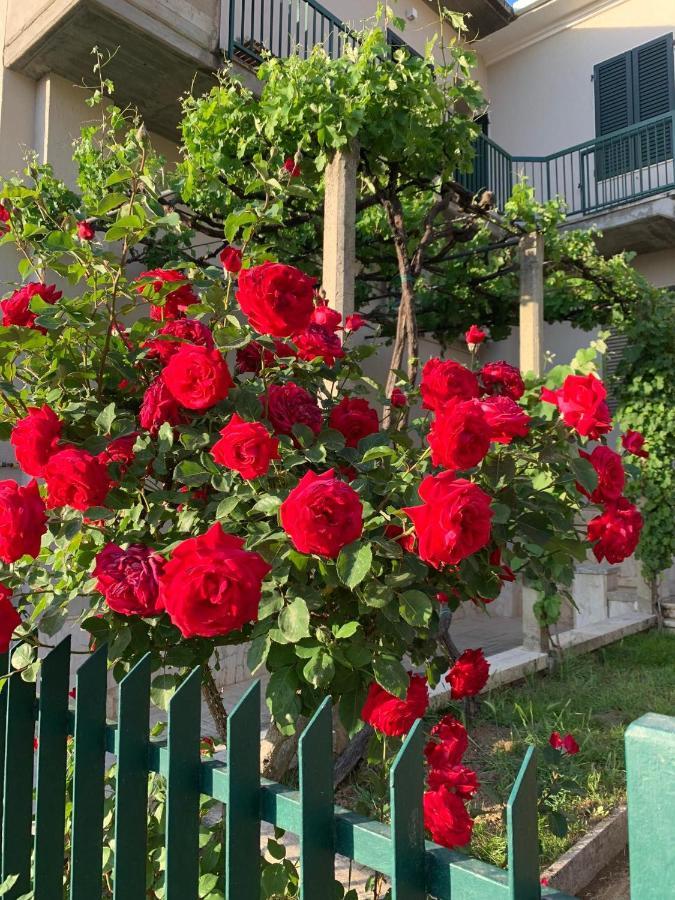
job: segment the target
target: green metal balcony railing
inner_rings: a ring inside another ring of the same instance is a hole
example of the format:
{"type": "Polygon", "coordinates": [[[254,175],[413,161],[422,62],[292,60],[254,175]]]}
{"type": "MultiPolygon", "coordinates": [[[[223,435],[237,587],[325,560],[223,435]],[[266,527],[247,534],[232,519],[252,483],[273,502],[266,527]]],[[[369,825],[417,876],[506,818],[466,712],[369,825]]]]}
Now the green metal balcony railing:
{"type": "Polygon", "coordinates": [[[347,46],[354,46],[358,40],[351,30],[335,15],[313,0],[229,0],[228,57],[250,67],[254,67],[261,63],[265,52],[281,58],[297,53],[306,58],[316,44],[322,44],[331,58],[339,58],[347,46]]]}
{"type": "Polygon", "coordinates": [[[460,176],[459,181],[475,193],[486,188],[494,193],[496,205],[501,208],[510,195],[514,184],[524,179],[533,187],[537,201],[544,202],[558,197],[564,202],[568,216],[587,215],[622,205],[675,188],[675,166],[673,156],[675,141],[675,113],[668,113],[602,137],[596,138],[547,156],[513,156],[482,134],[477,140],[473,171],[460,176]]]}

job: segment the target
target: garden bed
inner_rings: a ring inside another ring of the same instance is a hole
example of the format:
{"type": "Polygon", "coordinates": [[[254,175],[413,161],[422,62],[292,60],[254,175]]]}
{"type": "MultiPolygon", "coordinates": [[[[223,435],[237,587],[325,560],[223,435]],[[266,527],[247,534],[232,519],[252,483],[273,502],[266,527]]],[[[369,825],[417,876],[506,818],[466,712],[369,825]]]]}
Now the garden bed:
{"type": "MultiPolygon", "coordinates": [[[[468,724],[469,748],[462,762],[478,772],[481,787],[469,808],[475,820],[472,843],[465,849],[473,856],[499,866],[506,866],[506,836],[504,808],[528,744],[540,747],[539,786],[550,791],[553,784],[564,782],[567,788],[551,793],[547,810],[540,815],[539,832],[542,871],[550,865],[599,822],[627,801],[623,737],[627,725],[647,712],[671,714],[675,708],[675,634],[652,631],[631,636],[592,654],[566,657],[558,670],[550,674],[537,674],[509,687],[497,688],[481,696],[477,708],[468,724]],[[548,751],[550,733],[572,734],[580,746],[579,752],[573,755],[548,751]]],[[[373,781],[378,781],[376,767],[362,766],[355,776],[341,787],[336,802],[372,815],[373,781]]],[[[449,704],[427,715],[429,728],[448,711],[462,718],[462,704],[449,704]]]]}
{"type": "MultiPolygon", "coordinates": [[[[561,790],[550,805],[566,819],[566,834],[555,834],[551,826],[565,831],[561,818],[556,823],[543,814],[540,820],[541,862],[543,868],[553,862],[587,831],[625,801],[624,731],[631,722],[647,712],[671,714],[675,708],[675,634],[652,632],[635,635],[591,654],[566,658],[558,671],[549,675],[537,675],[508,688],[495,689],[482,697],[473,724],[469,723],[470,746],[464,763],[477,770],[481,784],[472,813],[476,818],[470,852],[481,859],[502,866],[506,864],[506,843],[503,810],[528,743],[545,749],[552,732],[573,734],[581,748],[574,756],[563,755],[555,768],[561,777],[576,782],[579,791],[561,790]]],[[[551,767],[540,754],[539,787],[551,785],[551,767]]]]}

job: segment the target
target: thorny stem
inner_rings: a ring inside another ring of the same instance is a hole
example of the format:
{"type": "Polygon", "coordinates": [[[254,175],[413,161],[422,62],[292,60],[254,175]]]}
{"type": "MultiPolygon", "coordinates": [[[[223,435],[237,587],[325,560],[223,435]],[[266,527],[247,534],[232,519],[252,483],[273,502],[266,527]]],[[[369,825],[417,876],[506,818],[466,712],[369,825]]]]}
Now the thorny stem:
{"type": "Polygon", "coordinates": [[[210,665],[206,663],[203,668],[203,673],[202,692],[203,696],[215,725],[218,736],[224,744],[227,740],[227,712],[224,706],[221,694],[215,682],[210,665]]]}

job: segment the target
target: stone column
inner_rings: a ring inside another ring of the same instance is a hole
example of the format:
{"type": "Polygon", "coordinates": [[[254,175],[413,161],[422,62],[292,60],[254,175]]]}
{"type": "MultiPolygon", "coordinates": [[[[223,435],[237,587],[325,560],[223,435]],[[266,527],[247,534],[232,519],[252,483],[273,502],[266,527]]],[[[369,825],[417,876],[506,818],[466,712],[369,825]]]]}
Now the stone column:
{"type": "Polygon", "coordinates": [[[354,312],[356,188],[356,176],[358,164],[358,148],[355,144],[350,149],[337,151],[326,169],[325,181],[323,260],[323,289],[330,306],[340,312],[344,319],[354,312]]]}
{"type": "MultiPolygon", "coordinates": [[[[542,235],[536,232],[523,237],[520,244],[520,303],[519,322],[520,326],[519,345],[519,363],[522,371],[541,375],[543,371],[543,278],[544,244],[542,235]]],[[[526,649],[544,652],[548,650],[548,638],[545,630],[540,625],[534,613],[534,605],[538,599],[537,592],[525,583],[522,592],[522,611],[523,645],[526,649]]]]}
{"type": "Polygon", "coordinates": [[[543,278],[544,248],[543,236],[536,232],[523,237],[520,244],[520,307],[519,316],[520,334],[519,338],[520,354],[520,367],[523,372],[531,372],[540,376],[543,372],[543,326],[544,282],[543,278]]]}

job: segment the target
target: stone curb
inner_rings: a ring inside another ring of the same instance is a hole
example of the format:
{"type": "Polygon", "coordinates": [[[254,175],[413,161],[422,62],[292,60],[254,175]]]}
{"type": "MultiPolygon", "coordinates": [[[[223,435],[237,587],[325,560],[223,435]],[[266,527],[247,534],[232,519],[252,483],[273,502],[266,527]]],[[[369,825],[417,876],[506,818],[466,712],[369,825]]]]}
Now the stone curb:
{"type": "Polygon", "coordinates": [[[575,897],[592,882],[597,876],[627,846],[627,816],[626,807],[619,807],[595,826],[554,863],[542,873],[542,878],[548,879],[549,886],[575,897]]]}

